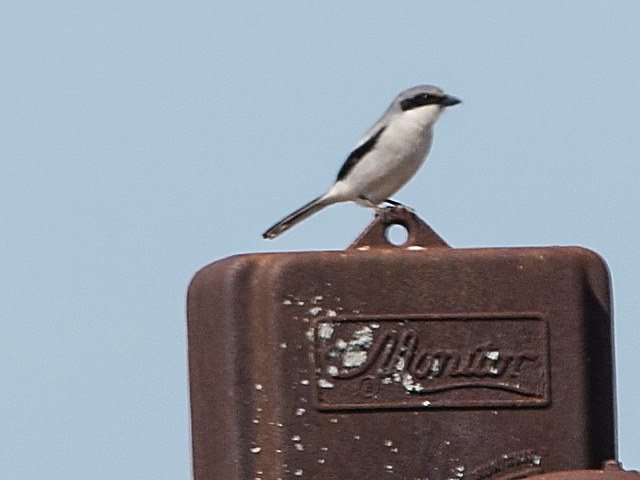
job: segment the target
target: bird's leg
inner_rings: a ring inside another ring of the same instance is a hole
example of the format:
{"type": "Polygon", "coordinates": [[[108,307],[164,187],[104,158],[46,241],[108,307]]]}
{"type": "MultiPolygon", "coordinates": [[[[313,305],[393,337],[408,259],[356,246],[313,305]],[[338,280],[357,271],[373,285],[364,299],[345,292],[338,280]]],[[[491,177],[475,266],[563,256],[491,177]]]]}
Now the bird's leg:
{"type": "Polygon", "coordinates": [[[391,205],[392,208],[396,208],[406,210],[412,213],[414,213],[414,209],[392,199],[386,199],[384,202],[390,205],[391,205]]]}
{"type": "Polygon", "coordinates": [[[381,216],[379,215],[384,215],[386,209],[382,207],[379,206],[362,194],[360,197],[359,195],[359,203],[364,206],[367,207],[374,209],[376,213],[376,215],[381,216]]]}

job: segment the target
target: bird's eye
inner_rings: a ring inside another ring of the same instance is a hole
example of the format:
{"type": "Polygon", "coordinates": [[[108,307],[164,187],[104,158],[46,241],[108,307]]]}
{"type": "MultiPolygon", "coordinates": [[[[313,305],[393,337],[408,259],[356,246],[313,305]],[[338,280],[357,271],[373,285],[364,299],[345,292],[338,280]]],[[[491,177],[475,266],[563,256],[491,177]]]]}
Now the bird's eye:
{"type": "Polygon", "coordinates": [[[440,103],[440,96],[428,93],[419,93],[414,96],[405,100],[401,101],[400,106],[404,111],[428,105],[440,103]]]}

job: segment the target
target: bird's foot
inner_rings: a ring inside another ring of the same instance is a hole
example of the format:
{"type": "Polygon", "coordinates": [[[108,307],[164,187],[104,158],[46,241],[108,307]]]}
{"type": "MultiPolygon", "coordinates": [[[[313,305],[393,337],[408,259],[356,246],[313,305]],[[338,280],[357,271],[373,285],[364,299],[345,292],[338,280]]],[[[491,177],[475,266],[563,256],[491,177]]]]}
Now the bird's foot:
{"type": "Polygon", "coordinates": [[[375,211],[376,216],[380,216],[384,214],[387,209],[386,207],[381,207],[366,197],[364,196],[360,196],[358,201],[361,205],[366,207],[371,208],[375,211]]]}
{"type": "Polygon", "coordinates": [[[396,207],[389,206],[385,207],[376,206],[375,209],[375,216],[378,217],[383,217],[383,218],[389,213],[395,209],[396,207]]]}
{"type": "Polygon", "coordinates": [[[399,202],[392,199],[387,199],[382,202],[389,205],[385,206],[380,206],[375,203],[366,197],[361,195],[359,203],[367,207],[374,209],[376,217],[384,217],[389,213],[393,212],[397,210],[403,210],[411,213],[415,213],[413,209],[399,202]]]}
{"type": "Polygon", "coordinates": [[[387,199],[383,202],[391,205],[386,209],[390,210],[399,209],[407,211],[411,213],[415,213],[414,209],[399,202],[392,199],[387,199]]]}

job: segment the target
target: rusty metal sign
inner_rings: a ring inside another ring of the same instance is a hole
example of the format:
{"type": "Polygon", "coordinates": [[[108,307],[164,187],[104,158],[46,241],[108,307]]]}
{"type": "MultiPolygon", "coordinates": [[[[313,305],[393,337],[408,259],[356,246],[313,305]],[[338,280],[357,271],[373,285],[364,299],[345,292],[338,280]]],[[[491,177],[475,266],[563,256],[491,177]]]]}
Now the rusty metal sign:
{"type": "Polygon", "coordinates": [[[512,479],[552,472],[599,468],[604,461],[615,457],[614,415],[609,278],[604,262],[593,252],[575,247],[453,249],[411,212],[397,209],[377,218],[353,244],[343,251],[249,254],[223,259],[204,268],[193,278],[188,295],[188,327],[194,470],[195,480],[222,479],[228,480],[312,478],[318,480],[379,479],[512,479]],[[389,226],[402,224],[408,231],[407,243],[394,246],[385,238],[389,226]]]}

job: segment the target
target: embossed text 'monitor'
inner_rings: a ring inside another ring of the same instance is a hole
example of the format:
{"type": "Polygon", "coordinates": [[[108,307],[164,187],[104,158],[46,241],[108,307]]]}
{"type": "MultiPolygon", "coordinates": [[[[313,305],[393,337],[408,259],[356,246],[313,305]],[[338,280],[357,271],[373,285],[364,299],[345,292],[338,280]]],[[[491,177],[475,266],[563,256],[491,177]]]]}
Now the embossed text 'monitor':
{"type": "Polygon", "coordinates": [[[389,318],[320,321],[316,324],[315,355],[317,372],[322,385],[331,386],[318,391],[320,403],[357,407],[361,404],[388,408],[419,406],[469,406],[530,405],[546,403],[548,399],[548,357],[546,323],[539,318],[479,318],[437,317],[397,319],[389,318]],[[521,332],[517,342],[513,341],[513,332],[521,332]],[[472,396],[466,395],[469,390],[476,392],[472,396]]]}

